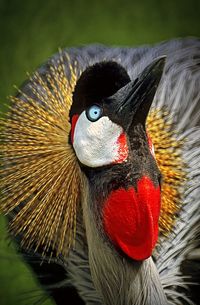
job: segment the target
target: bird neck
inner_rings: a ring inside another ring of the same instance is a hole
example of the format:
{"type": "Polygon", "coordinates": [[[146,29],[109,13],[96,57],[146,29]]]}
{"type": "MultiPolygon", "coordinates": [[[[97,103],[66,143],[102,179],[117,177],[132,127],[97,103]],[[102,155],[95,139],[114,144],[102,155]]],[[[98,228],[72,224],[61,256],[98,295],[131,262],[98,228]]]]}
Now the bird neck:
{"type": "Polygon", "coordinates": [[[150,257],[157,241],[158,237],[158,233],[160,209],[160,186],[157,178],[152,175],[158,171],[149,171],[148,157],[145,161],[136,163],[129,160],[125,163],[107,168],[92,169],[86,173],[89,182],[90,204],[91,209],[98,227],[106,242],[111,246],[115,245],[116,250],[121,252],[125,255],[135,260],[143,260],[150,257]]]}
{"type": "Polygon", "coordinates": [[[84,191],[82,200],[84,221],[85,223],[89,255],[89,261],[91,272],[95,287],[104,301],[103,304],[108,305],[134,305],[167,305],[167,300],[162,287],[157,270],[151,258],[139,262],[130,259],[130,258],[120,255],[115,249],[106,242],[102,229],[94,216],[93,210],[93,206],[88,179],[84,176],[83,181],[84,191]]]}

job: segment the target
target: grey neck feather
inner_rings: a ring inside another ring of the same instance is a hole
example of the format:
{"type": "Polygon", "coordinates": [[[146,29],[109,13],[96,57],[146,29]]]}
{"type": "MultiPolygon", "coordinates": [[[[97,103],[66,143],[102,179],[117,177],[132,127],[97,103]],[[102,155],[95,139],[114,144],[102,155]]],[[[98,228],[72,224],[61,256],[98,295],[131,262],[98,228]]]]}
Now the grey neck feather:
{"type": "Polygon", "coordinates": [[[95,287],[99,293],[101,295],[105,305],[164,305],[168,304],[160,280],[158,272],[151,257],[142,262],[129,261],[125,258],[123,258],[113,249],[109,247],[101,237],[94,220],[92,212],[90,209],[89,199],[89,192],[87,180],[88,179],[84,178],[84,197],[82,201],[83,207],[83,215],[85,223],[89,254],[89,261],[92,277],[95,287]]]}

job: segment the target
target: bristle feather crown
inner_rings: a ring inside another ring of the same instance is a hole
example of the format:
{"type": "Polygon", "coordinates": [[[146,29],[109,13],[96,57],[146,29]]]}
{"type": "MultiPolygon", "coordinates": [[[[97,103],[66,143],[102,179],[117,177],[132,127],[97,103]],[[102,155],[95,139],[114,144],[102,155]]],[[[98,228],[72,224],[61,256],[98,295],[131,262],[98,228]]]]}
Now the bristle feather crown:
{"type": "Polygon", "coordinates": [[[42,246],[44,256],[52,249],[56,249],[57,255],[61,253],[66,254],[71,247],[75,236],[76,224],[76,212],[80,197],[80,172],[77,160],[69,141],[69,137],[71,126],[69,122],[69,112],[72,101],[72,94],[78,75],[76,68],[72,66],[66,55],[60,54],[59,60],[51,63],[49,72],[42,78],[37,72],[31,77],[30,84],[31,96],[19,90],[19,97],[11,97],[12,107],[5,120],[2,120],[1,149],[1,188],[2,192],[1,211],[7,214],[12,213],[14,215],[10,225],[10,232],[23,235],[22,242],[23,247],[37,249],[42,246]],[[68,61],[70,72],[70,77],[66,78],[64,60],[68,61]]]}

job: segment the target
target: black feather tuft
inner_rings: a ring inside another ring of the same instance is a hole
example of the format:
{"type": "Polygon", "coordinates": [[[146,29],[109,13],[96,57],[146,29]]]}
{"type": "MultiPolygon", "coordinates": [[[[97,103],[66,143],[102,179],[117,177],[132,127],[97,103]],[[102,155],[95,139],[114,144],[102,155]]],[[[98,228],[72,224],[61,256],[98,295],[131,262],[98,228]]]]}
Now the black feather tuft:
{"type": "Polygon", "coordinates": [[[73,96],[73,102],[70,113],[70,118],[75,114],[79,114],[88,107],[93,104],[101,104],[102,99],[108,97],[112,95],[129,82],[130,82],[130,78],[125,69],[121,65],[116,62],[112,61],[103,62],[97,63],[92,66],[88,67],[81,75],[79,79],[76,84],[73,96]]]}

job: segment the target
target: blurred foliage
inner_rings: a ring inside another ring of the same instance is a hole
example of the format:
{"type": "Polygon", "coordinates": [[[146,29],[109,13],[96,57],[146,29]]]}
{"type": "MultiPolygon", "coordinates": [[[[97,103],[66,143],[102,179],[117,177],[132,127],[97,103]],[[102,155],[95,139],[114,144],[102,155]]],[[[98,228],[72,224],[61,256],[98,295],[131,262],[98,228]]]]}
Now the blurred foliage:
{"type": "MultiPolygon", "coordinates": [[[[199,36],[200,32],[200,24],[199,20],[200,6],[200,0],[170,0],[166,1],[152,0],[145,1],[123,0],[86,0],[50,0],[46,1],[36,0],[0,0],[0,94],[1,110],[5,109],[6,96],[14,93],[13,84],[20,85],[26,77],[26,71],[31,72],[61,47],[84,45],[91,43],[101,43],[109,45],[124,45],[131,46],[154,43],[176,37],[199,36]]],[[[5,240],[5,225],[2,219],[0,225],[0,305],[25,305],[34,304],[34,299],[30,299],[36,294],[41,294],[29,270],[17,257],[12,245],[8,246],[5,240]]],[[[46,305],[52,303],[47,300],[46,305]]]]}

